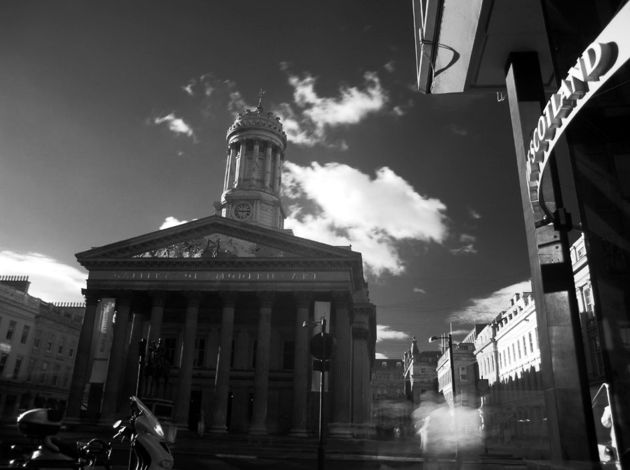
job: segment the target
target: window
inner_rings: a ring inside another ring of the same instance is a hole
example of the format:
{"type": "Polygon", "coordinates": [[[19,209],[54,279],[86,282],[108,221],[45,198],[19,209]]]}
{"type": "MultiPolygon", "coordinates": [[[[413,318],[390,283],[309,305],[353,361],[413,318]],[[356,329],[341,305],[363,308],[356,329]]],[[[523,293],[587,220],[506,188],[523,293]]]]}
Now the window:
{"type": "Polygon", "coordinates": [[[20,344],[26,344],[30,330],[30,326],[28,325],[24,325],[23,328],[20,342],[22,343],[20,344]]]}
{"type": "Polygon", "coordinates": [[[464,382],[468,380],[467,372],[467,368],[464,366],[460,366],[459,369],[459,373],[460,381],[464,382]]]}
{"type": "Polygon", "coordinates": [[[14,379],[18,379],[20,372],[21,366],[23,361],[23,357],[19,355],[16,359],[13,372],[12,378],[14,379]]]}
{"type": "Polygon", "coordinates": [[[518,354],[518,358],[521,359],[521,351],[520,342],[517,341],[516,345],[517,345],[518,354]]]}
{"type": "Polygon", "coordinates": [[[8,354],[4,353],[0,353],[0,373],[1,375],[4,371],[8,357],[8,354]]]}
{"type": "Polygon", "coordinates": [[[41,339],[38,335],[37,337],[34,338],[33,345],[34,348],[37,349],[39,348],[41,339]]]}
{"type": "Polygon", "coordinates": [[[525,335],[522,339],[523,345],[523,354],[525,355],[527,354],[526,341],[525,335]]]}
{"type": "Polygon", "coordinates": [[[73,357],[76,346],[77,345],[73,343],[71,347],[70,347],[68,351],[68,355],[69,357],[73,357]]]}
{"type": "Polygon", "coordinates": [[[195,343],[195,349],[193,363],[193,367],[203,367],[205,360],[205,355],[206,345],[205,338],[196,338],[195,343]]]}
{"type": "Polygon", "coordinates": [[[283,369],[288,370],[294,370],[294,355],[295,343],[292,341],[285,341],[283,349],[283,369]]]}
{"type": "Polygon", "coordinates": [[[533,333],[529,332],[529,341],[530,347],[530,351],[532,354],[534,350],[533,345],[532,334],[533,333]]]}
{"type": "Polygon", "coordinates": [[[17,323],[15,320],[11,320],[8,327],[6,335],[6,339],[8,340],[12,339],[17,323]]]}
{"type": "Polygon", "coordinates": [[[27,376],[26,380],[29,382],[32,381],[32,377],[35,361],[35,359],[31,358],[29,360],[27,372],[27,376]]]}
{"type": "Polygon", "coordinates": [[[64,337],[62,337],[60,341],[60,344],[58,345],[57,354],[62,354],[65,346],[66,338],[64,337]]]}
{"type": "Polygon", "coordinates": [[[57,385],[60,368],[60,365],[58,364],[54,364],[53,369],[53,373],[51,383],[54,387],[55,386],[57,385]]]}
{"type": "Polygon", "coordinates": [[[55,337],[53,334],[48,342],[47,341],[46,348],[46,352],[51,352],[55,341],[55,337]]]}

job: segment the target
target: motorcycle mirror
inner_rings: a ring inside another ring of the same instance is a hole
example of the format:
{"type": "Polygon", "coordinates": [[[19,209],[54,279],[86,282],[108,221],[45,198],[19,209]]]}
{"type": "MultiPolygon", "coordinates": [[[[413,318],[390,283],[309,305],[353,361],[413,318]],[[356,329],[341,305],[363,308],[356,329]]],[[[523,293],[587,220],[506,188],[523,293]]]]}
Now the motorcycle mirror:
{"type": "Polygon", "coordinates": [[[121,421],[120,419],[118,420],[114,423],[112,427],[114,428],[118,428],[122,423],[122,419],[121,421]]]}

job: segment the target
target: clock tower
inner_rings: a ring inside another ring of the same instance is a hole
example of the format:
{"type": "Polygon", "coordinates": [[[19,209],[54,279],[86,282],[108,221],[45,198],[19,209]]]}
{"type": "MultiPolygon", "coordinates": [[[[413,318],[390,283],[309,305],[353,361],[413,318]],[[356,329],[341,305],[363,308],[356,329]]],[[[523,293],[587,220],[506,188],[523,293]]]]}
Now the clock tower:
{"type": "Polygon", "coordinates": [[[279,118],[270,112],[265,112],[262,106],[262,91],[257,108],[240,113],[227,132],[227,158],[223,192],[217,210],[222,216],[280,230],[283,229],[285,216],[280,199],[281,171],[287,139],[279,118]]]}

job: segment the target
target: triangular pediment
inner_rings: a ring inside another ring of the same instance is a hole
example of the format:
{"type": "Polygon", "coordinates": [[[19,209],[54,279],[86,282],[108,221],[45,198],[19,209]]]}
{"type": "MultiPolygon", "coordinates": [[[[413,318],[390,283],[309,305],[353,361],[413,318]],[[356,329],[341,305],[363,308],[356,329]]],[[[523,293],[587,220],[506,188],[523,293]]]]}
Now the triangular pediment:
{"type": "Polygon", "coordinates": [[[167,229],[161,230],[89,250],[76,255],[80,263],[94,259],[108,259],[112,260],[131,259],[154,259],[158,260],[179,259],[280,258],[353,258],[359,255],[347,248],[328,245],[297,237],[285,231],[279,231],[217,216],[211,216],[167,229]]]}

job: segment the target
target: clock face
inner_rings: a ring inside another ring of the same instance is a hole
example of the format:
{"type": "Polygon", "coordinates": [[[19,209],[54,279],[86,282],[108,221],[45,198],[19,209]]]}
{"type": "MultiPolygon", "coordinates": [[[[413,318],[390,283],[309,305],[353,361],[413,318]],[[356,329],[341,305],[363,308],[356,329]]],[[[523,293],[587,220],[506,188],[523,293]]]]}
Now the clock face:
{"type": "Polygon", "coordinates": [[[243,202],[236,204],[233,211],[234,215],[237,219],[243,220],[249,218],[252,212],[252,209],[251,204],[243,202]]]}

